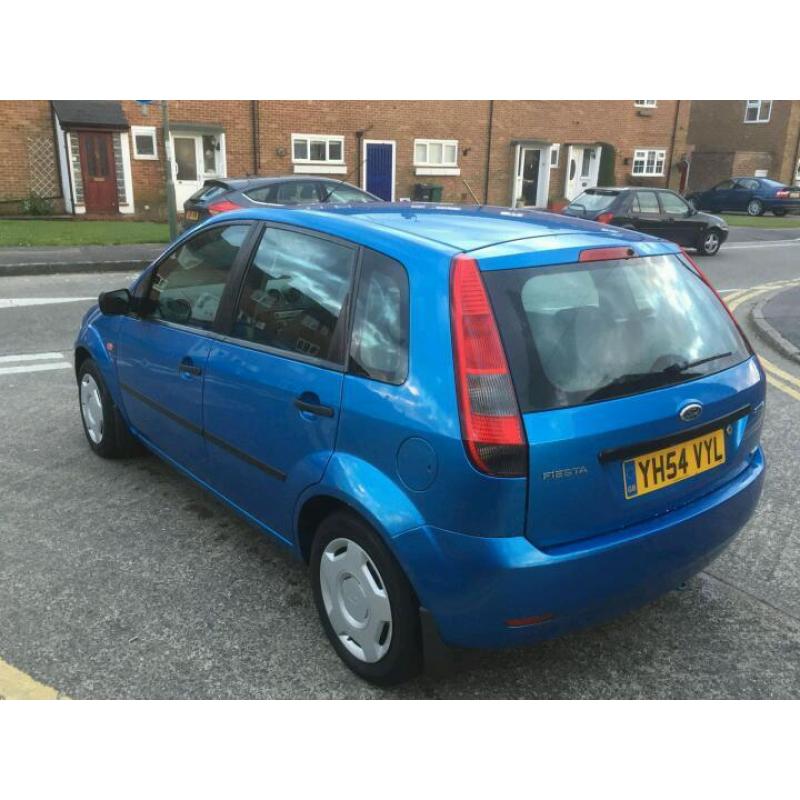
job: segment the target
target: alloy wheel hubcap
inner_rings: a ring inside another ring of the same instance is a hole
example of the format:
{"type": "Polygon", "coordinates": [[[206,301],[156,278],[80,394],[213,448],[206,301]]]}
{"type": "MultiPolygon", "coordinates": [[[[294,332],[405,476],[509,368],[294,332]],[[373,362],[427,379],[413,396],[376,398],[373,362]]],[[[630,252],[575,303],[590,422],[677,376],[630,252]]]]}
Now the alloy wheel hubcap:
{"type": "Polygon", "coordinates": [[[749,205],[748,209],[751,215],[755,215],[759,212],[760,208],[760,203],[756,202],[757,201],[752,201],[749,205]]]}
{"type": "Polygon", "coordinates": [[[705,245],[705,249],[707,253],[713,253],[718,249],[719,245],[719,238],[716,234],[712,234],[707,235],[705,245]]]}
{"type": "Polygon", "coordinates": [[[368,663],[376,663],[389,651],[392,635],[392,611],[385,584],[376,566],[365,550],[353,541],[343,537],[331,541],[324,550],[320,562],[320,585],[324,607],[333,630],[346,649],[359,660],[368,663]]]}
{"type": "Polygon", "coordinates": [[[95,444],[99,444],[102,440],[104,431],[102,402],[98,385],[91,375],[87,374],[81,379],[80,392],[80,402],[83,422],[90,439],[95,444]]]}

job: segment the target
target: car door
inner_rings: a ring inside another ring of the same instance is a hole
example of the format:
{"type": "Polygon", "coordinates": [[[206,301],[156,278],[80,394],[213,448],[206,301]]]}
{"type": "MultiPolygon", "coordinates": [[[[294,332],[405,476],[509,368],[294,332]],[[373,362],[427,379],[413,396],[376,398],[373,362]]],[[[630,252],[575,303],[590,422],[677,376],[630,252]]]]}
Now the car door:
{"type": "Polygon", "coordinates": [[[205,477],[207,463],[202,414],[203,376],[219,313],[233,267],[242,255],[251,225],[244,223],[216,225],[199,232],[169,253],[158,263],[137,300],[139,313],[122,317],[116,348],[117,370],[125,411],[132,426],[162,453],[199,477],[205,477]]]}
{"type": "Polygon", "coordinates": [[[713,212],[717,212],[731,210],[732,196],[735,185],[734,180],[725,180],[718,184],[705,194],[703,207],[713,212]]]}
{"type": "Polygon", "coordinates": [[[663,236],[663,227],[661,210],[656,192],[651,190],[644,190],[640,189],[635,192],[632,200],[630,213],[631,223],[635,229],[647,234],[655,236],[663,236]]]}
{"type": "Polygon", "coordinates": [[[204,396],[204,422],[214,483],[229,499],[281,537],[290,539],[295,501],[304,488],[320,480],[333,451],[339,418],[348,315],[357,251],[354,245],[321,234],[270,224],[265,227],[242,280],[239,298],[231,312],[226,341],[212,341],[207,363],[204,396]]]}
{"type": "Polygon", "coordinates": [[[670,191],[659,191],[658,195],[661,205],[663,225],[662,237],[686,247],[694,247],[698,240],[704,224],[692,210],[687,202],[676,194],[670,191]]]}
{"type": "Polygon", "coordinates": [[[759,186],[758,182],[752,179],[738,179],[730,193],[729,209],[735,211],[745,211],[751,198],[757,193],[759,186]]]}

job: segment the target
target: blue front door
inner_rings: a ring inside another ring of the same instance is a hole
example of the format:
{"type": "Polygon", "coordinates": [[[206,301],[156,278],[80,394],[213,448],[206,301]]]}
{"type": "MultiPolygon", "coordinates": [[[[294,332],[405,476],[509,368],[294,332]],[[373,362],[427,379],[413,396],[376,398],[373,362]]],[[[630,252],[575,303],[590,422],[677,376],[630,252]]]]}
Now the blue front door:
{"type": "Polygon", "coordinates": [[[366,190],[389,202],[393,200],[394,152],[394,146],[389,143],[374,143],[366,142],[366,190]]]}

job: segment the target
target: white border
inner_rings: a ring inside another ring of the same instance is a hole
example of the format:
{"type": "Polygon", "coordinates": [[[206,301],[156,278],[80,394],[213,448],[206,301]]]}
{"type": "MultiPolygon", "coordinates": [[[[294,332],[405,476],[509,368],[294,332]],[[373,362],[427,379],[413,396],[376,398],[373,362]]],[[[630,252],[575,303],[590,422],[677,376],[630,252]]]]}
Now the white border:
{"type": "Polygon", "coordinates": [[[293,133],[291,135],[291,159],[293,164],[301,165],[306,164],[335,165],[344,165],[346,162],[345,158],[346,150],[345,151],[346,143],[344,135],[293,133]],[[311,140],[326,141],[326,156],[329,151],[329,145],[331,141],[337,141],[341,143],[341,147],[342,159],[330,159],[326,158],[324,161],[312,160],[310,157],[310,146],[311,140]],[[303,139],[308,140],[308,151],[309,157],[304,159],[299,159],[294,156],[294,144],[297,139],[303,139]]]}
{"type": "Polygon", "coordinates": [[[131,145],[134,160],[159,160],[156,127],[154,126],[130,125],[131,145]],[[148,135],[151,137],[153,144],[153,154],[139,154],[136,145],[136,136],[146,136],[148,135]]]}
{"type": "Polygon", "coordinates": [[[770,121],[772,108],[774,101],[772,100],[764,101],[766,100],[745,100],[745,113],[743,121],[746,124],[765,124],[770,121]],[[765,101],[769,103],[769,113],[766,119],[758,119],[762,105],[765,101]],[[757,118],[753,120],[747,120],[747,113],[750,108],[757,108],[757,118]],[[757,106],[751,106],[751,103],[757,103],[757,106]]]}

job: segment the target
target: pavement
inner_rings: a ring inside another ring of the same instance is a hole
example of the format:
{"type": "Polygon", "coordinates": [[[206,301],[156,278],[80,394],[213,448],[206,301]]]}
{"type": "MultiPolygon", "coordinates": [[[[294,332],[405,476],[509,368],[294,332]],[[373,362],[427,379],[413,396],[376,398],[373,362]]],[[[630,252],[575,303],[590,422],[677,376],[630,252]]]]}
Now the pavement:
{"type": "Polygon", "coordinates": [[[800,367],[756,337],[749,315],[754,304],[800,280],[800,243],[755,242],[728,248],[700,263],[726,298],[760,354],[768,375],[768,407],[763,437],[769,471],[762,501],[753,518],[724,554],[681,589],[613,622],[532,647],[499,652],[456,651],[452,673],[442,677],[425,676],[399,689],[381,690],[361,682],[343,666],[328,644],[316,616],[305,568],[210,495],[151,455],[112,463],[93,456],[81,430],[70,350],[82,314],[100,291],[127,285],[133,273],[0,277],[0,561],[0,695],[87,698],[800,698],[800,426],[800,367]]]}
{"type": "Polygon", "coordinates": [[[165,244],[142,244],[138,245],[97,245],[70,247],[36,247],[0,248],[0,275],[11,276],[20,275],[141,270],[154,260],[165,248],[165,244]]]}
{"type": "Polygon", "coordinates": [[[754,309],[752,315],[753,322],[760,334],[772,347],[781,352],[786,356],[800,363],[800,288],[788,288],[779,292],[757,305],[754,309]]]}

